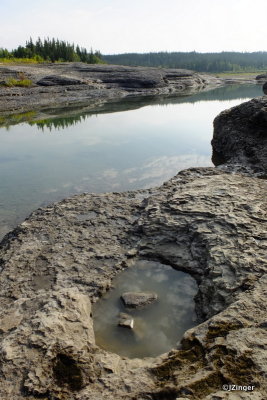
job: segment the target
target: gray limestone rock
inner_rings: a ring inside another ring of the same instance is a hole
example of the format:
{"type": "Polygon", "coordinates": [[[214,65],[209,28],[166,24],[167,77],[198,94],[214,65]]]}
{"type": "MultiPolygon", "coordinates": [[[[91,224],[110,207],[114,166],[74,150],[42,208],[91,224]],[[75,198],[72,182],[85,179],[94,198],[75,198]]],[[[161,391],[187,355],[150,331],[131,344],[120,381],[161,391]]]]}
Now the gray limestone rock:
{"type": "Polygon", "coordinates": [[[121,298],[125,306],[125,307],[134,308],[141,308],[146,306],[156,301],[158,297],[156,293],[150,292],[126,292],[121,295],[121,298]]]}
{"type": "Polygon", "coordinates": [[[62,76],[48,75],[36,82],[38,86],[59,86],[74,85],[78,85],[84,83],[80,80],[62,76]]]}
{"type": "Polygon", "coordinates": [[[181,172],[158,188],[123,193],[81,194],[38,210],[4,238],[0,247],[0,376],[0,398],[6,400],[43,399],[104,400],[168,399],[185,398],[207,400],[230,398],[263,400],[267,398],[267,341],[266,318],[267,274],[267,230],[266,179],[259,179],[252,171],[265,173],[267,164],[265,123],[266,98],[259,98],[224,112],[215,121],[214,148],[227,162],[228,168],[192,168],[181,172]],[[186,332],[178,348],[156,358],[144,359],[128,359],[106,351],[95,344],[91,306],[109,288],[114,277],[138,259],[159,261],[190,274],[197,280],[199,290],[195,300],[199,324],[186,332]],[[253,392],[223,392],[222,387],[226,383],[254,386],[253,392]],[[237,162],[243,169],[236,173],[237,162]]]}
{"type": "Polygon", "coordinates": [[[119,316],[118,326],[124,327],[126,328],[133,329],[134,327],[134,320],[132,316],[128,314],[124,313],[120,313],[119,316]]]}
{"type": "Polygon", "coordinates": [[[45,64],[22,65],[10,65],[4,68],[0,68],[0,80],[6,81],[9,77],[16,77],[22,74],[33,82],[32,88],[8,88],[0,85],[0,115],[17,113],[21,110],[41,110],[50,106],[60,108],[67,106],[71,109],[74,105],[78,106],[84,104],[93,108],[98,105],[113,99],[124,98],[129,95],[134,96],[172,96],[176,94],[192,94],[209,87],[214,87],[224,84],[222,80],[210,75],[200,74],[193,71],[177,69],[138,67],[131,67],[112,65],[92,65],[80,63],[43,63],[45,64]]]}
{"type": "Polygon", "coordinates": [[[252,100],[222,112],[214,119],[214,135],[212,140],[213,152],[213,161],[215,165],[225,164],[240,167],[240,172],[250,171],[255,174],[264,176],[267,172],[267,98],[264,96],[252,100]]]}
{"type": "Polygon", "coordinates": [[[0,342],[0,373],[9,379],[0,380],[0,398],[22,400],[21,389],[33,397],[49,396],[56,398],[66,392],[66,399],[72,398],[75,392],[75,400],[114,398],[124,400],[126,395],[130,398],[163,398],[170,384],[177,398],[191,392],[196,399],[204,399],[211,393],[218,393],[225,381],[255,384],[263,399],[267,392],[266,376],[267,372],[266,319],[267,237],[266,180],[230,173],[214,168],[200,168],[183,171],[159,188],[124,193],[86,194],[76,196],[36,211],[2,241],[0,252],[1,263],[0,342]],[[189,273],[196,278],[200,288],[196,300],[197,313],[203,322],[185,333],[179,349],[155,359],[127,360],[95,346],[90,306],[110,286],[112,278],[138,258],[158,260],[189,273]],[[77,217],[95,211],[98,215],[98,225],[89,219],[87,225],[77,217]],[[69,381],[62,379],[59,372],[61,368],[68,371],[69,381]],[[129,258],[126,253],[135,247],[137,254],[129,258]]]}

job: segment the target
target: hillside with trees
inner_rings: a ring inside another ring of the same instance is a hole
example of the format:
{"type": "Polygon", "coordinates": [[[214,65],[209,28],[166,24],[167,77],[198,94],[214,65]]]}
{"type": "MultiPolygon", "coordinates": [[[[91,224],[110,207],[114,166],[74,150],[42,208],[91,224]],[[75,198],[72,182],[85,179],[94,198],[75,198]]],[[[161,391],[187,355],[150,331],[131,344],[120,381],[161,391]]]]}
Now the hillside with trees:
{"type": "Polygon", "coordinates": [[[146,53],[142,54],[138,53],[129,53],[113,55],[107,55],[103,56],[103,59],[110,64],[134,66],[159,67],[188,69],[200,72],[216,73],[221,72],[238,72],[245,71],[249,72],[267,69],[267,52],[256,52],[250,53],[232,52],[210,53],[184,52],[160,52],[156,53],[146,53]]]}
{"type": "Polygon", "coordinates": [[[0,48],[0,59],[12,60],[13,59],[26,59],[38,62],[46,61],[51,62],[68,62],[79,61],[92,64],[100,63],[104,63],[100,52],[98,51],[93,52],[92,48],[89,52],[84,48],[67,42],[52,38],[52,39],[47,38],[42,41],[39,37],[35,44],[30,37],[30,40],[26,42],[25,46],[21,46],[9,52],[7,49],[0,48]]]}

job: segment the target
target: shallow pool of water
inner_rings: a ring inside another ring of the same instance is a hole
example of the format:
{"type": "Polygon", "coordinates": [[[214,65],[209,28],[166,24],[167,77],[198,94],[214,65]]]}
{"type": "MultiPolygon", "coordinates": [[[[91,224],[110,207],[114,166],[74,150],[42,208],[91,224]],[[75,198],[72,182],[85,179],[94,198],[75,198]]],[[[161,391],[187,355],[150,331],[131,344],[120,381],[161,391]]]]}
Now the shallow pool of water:
{"type": "Polygon", "coordinates": [[[197,292],[197,285],[194,279],[189,275],[157,262],[145,261],[138,261],[134,266],[120,273],[113,283],[114,288],[109,290],[93,307],[93,313],[94,327],[97,345],[106,350],[131,358],[155,357],[172,349],[182,337],[185,331],[196,324],[196,320],[194,296],[197,292]],[[120,297],[124,292],[155,292],[158,296],[157,301],[140,309],[126,308],[120,297]],[[131,315],[134,320],[134,328],[132,329],[118,326],[119,316],[121,312],[131,315]]]}

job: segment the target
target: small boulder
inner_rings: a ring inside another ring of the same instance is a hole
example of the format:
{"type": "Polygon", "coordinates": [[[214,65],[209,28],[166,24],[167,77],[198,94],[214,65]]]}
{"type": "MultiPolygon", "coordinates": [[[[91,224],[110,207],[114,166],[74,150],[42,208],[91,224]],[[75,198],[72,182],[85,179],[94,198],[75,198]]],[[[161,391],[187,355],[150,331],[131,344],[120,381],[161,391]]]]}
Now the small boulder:
{"type": "Polygon", "coordinates": [[[118,326],[124,327],[129,329],[133,329],[134,325],[134,320],[131,315],[124,313],[120,313],[119,316],[118,326]]]}
{"type": "Polygon", "coordinates": [[[257,81],[262,81],[262,80],[266,81],[267,79],[267,73],[265,73],[263,74],[257,75],[256,78],[257,81]]]}
{"type": "Polygon", "coordinates": [[[152,303],[157,300],[158,297],[156,293],[150,292],[126,292],[121,295],[121,298],[125,306],[131,308],[140,308],[148,305],[152,303]]]}

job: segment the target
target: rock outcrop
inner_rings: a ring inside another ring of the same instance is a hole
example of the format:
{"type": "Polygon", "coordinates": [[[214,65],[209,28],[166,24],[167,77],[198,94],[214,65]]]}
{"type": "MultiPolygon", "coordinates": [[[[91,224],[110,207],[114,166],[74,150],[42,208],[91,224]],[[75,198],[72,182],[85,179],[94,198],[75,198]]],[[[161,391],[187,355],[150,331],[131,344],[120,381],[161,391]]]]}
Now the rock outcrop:
{"type": "Polygon", "coordinates": [[[215,118],[214,123],[214,135],[212,140],[213,154],[213,161],[215,165],[223,165],[235,166],[244,172],[246,170],[258,175],[266,176],[267,170],[267,99],[264,95],[263,97],[254,99],[225,111],[215,118]]]}
{"type": "Polygon", "coordinates": [[[224,84],[222,80],[209,75],[201,74],[186,70],[159,68],[129,67],[110,65],[92,65],[80,63],[51,64],[17,65],[10,65],[6,67],[0,67],[0,102],[0,113],[4,114],[32,110],[42,109],[48,107],[68,107],[85,103],[94,107],[98,104],[114,99],[122,98],[126,96],[146,96],[184,94],[194,93],[206,87],[213,87],[224,84]],[[18,79],[22,77],[32,81],[32,87],[5,87],[4,83],[10,78],[18,79]]]}
{"type": "Polygon", "coordinates": [[[267,396],[267,322],[266,318],[267,272],[267,225],[266,182],[264,178],[266,174],[266,99],[262,97],[223,112],[216,119],[213,146],[220,168],[194,168],[181,172],[158,188],[123,193],[83,194],[37,210],[2,241],[0,248],[1,288],[0,295],[0,398],[7,400],[32,400],[38,398],[49,400],[173,400],[177,399],[206,400],[265,400],[267,396]],[[159,261],[174,268],[191,274],[197,281],[199,290],[195,300],[199,324],[186,332],[178,348],[156,358],[138,359],[127,359],[99,348],[95,343],[91,307],[111,285],[112,278],[126,268],[131,268],[139,259],[159,261]],[[233,391],[227,391],[232,384],[233,391]]]}
{"type": "Polygon", "coordinates": [[[1,246],[1,370],[0,397],[14,400],[31,399],[42,396],[48,399],[163,399],[187,398],[192,399],[227,399],[222,393],[222,384],[255,385],[255,391],[246,398],[264,399],[267,392],[267,362],[266,310],[267,256],[266,180],[229,173],[213,168],[184,170],[160,188],[124,193],[79,195],[35,212],[13,232],[6,236],[1,246]],[[158,260],[191,274],[199,283],[199,292],[196,299],[197,313],[202,323],[186,332],[179,349],[155,359],[129,360],[104,351],[95,345],[90,307],[110,286],[112,277],[139,259],[158,260]]]}
{"type": "Polygon", "coordinates": [[[68,78],[60,76],[48,75],[36,82],[37,85],[42,86],[60,86],[79,85],[85,83],[78,79],[68,78]]]}

